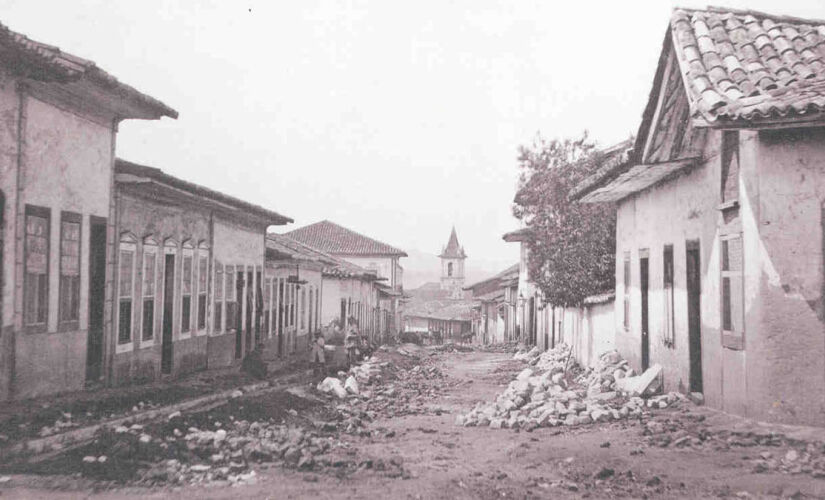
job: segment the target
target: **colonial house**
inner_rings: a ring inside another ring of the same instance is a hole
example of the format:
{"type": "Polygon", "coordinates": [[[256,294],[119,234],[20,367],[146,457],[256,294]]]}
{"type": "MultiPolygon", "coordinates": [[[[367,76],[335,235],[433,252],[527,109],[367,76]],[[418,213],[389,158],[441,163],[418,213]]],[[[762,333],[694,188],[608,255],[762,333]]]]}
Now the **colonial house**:
{"type": "Polygon", "coordinates": [[[261,341],[266,327],[269,281],[263,282],[266,227],[291,222],[289,218],[238,199],[174,177],[158,169],[117,159],[115,171],[115,229],[117,249],[115,253],[113,332],[104,360],[107,375],[114,384],[136,381],[155,380],[166,374],[175,376],[202,369],[228,366],[240,359],[261,341]]]}
{"type": "Polygon", "coordinates": [[[503,241],[519,244],[519,266],[517,292],[517,300],[516,323],[523,334],[523,342],[528,345],[537,345],[544,350],[554,344],[555,336],[551,335],[553,324],[552,317],[548,318],[553,307],[544,307],[540,291],[530,278],[528,260],[531,232],[527,227],[503,234],[503,241]]]}
{"type": "Polygon", "coordinates": [[[35,41],[0,24],[0,104],[3,126],[0,130],[0,271],[2,333],[0,337],[0,400],[82,389],[89,382],[97,382],[103,374],[104,355],[112,346],[115,249],[117,239],[113,190],[116,135],[121,120],[177,118],[177,111],[115,79],[92,62],[35,41]]]}
{"type": "Polygon", "coordinates": [[[272,278],[274,288],[272,297],[273,325],[269,331],[277,339],[279,355],[296,352],[296,346],[305,347],[308,335],[331,325],[346,325],[346,321],[351,318],[357,321],[360,332],[376,342],[381,342],[387,333],[389,310],[381,298],[393,293],[388,286],[380,284],[382,279],[373,272],[283,235],[269,234],[267,244],[267,276],[272,278]]]}
{"type": "Polygon", "coordinates": [[[518,263],[491,277],[468,286],[465,290],[470,291],[474,302],[471,328],[475,343],[485,344],[494,344],[514,341],[518,339],[518,332],[516,328],[516,313],[519,267],[518,263]]]}
{"type": "Polygon", "coordinates": [[[308,336],[320,328],[320,313],[322,301],[322,271],[328,264],[321,254],[285,236],[270,233],[267,237],[266,246],[266,281],[268,293],[264,293],[265,325],[265,335],[270,352],[280,357],[295,353],[301,347],[306,350],[308,336]]]}
{"type": "Polygon", "coordinates": [[[403,293],[403,270],[399,262],[400,258],[408,256],[404,251],[351,230],[327,220],[325,220],[287,232],[285,236],[325,253],[346,261],[375,274],[385,282],[396,295],[386,299],[390,304],[392,317],[390,329],[394,335],[401,326],[401,293],[403,293]]]}
{"type": "Polygon", "coordinates": [[[825,347],[823,336],[825,273],[825,112],[825,23],[818,21],[727,9],[690,10],[675,9],[667,29],[653,86],[629,161],[601,171],[573,191],[572,197],[586,203],[617,203],[616,294],[615,332],[618,349],[639,370],[659,362],[664,368],[665,389],[702,392],[707,404],[730,412],[766,420],[820,425],[825,417],[825,347]]]}

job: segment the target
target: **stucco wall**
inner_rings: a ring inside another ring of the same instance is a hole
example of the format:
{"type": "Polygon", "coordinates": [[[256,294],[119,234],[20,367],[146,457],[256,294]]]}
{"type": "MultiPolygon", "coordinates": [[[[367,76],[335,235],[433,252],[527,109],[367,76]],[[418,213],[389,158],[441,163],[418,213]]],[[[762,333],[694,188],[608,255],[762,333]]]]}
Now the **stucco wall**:
{"type": "MultiPolygon", "coordinates": [[[[50,212],[48,319],[45,333],[17,331],[14,353],[14,397],[21,398],[57,392],[82,389],[85,380],[88,310],[88,246],[89,216],[109,217],[113,133],[110,125],[59,108],[32,97],[26,97],[25,166],[21,180],[23,191],[23,203],[48,208],[50,212]],[[61,211],[69,211],[82,215],[81,234],[79,320],[76,330],[58,332],[60,236],[61,211]]],[[[8,86],[1,97],[8,107],[3,110],[6,125],[11,125],[12,108],[9,103],[12,96],[8,86]]],[[[17,240],[17,250],[4,258],[13,263],[17,251],[23,247],[17,240]]],[[[4,169],[4,188],[13,177],[4,169]]],[[[4,309],[4,323],[11,318],[4,309]]],[[[7,241],[16,241],[9,233],[7,241]]],[[[11,164],[7,162],[3,168],[7,169],[11,164]]],[[[16,274],[10,273],[5,275],[10,278],[16,274]]]]}
{"type": "Polygon", "coordinates": [[[17,80],[11,78],[0,68],[0,188],[5,196],[3,226],[3,254],[2,271],[4,278],[2,290],[0,290],[2,303],[2,330],[4,334],[0,336],[0,401],[9,396],[12,375],[11,370],[13,365],[12,336],[8,333],[14,326],[14,302],[15,282],[13,278],[15,269],[15,250],[16,242],[13,233],[15,227],[14,218],[16,204],[17,152],[18,97],[15,88],[17,80]]]}
{"type": "Polygon", "coordinates": [[[749,201],[759,238],[754,243],[754,253],[758,252],[759,280],[748,295],[759,299],[759,328],[751,328],[745,332],[748,367],[747,378],[749,413],[759,418],[822,425],[825,421],[825,331],[823,327],[823,205],[825,198],[825,129],[763,133],[759,135],[757,165],[749,189],[749,201]]]}
{"type": "Polygon", "coordinates": [[[613,300],[605,303],[589,305],[579,308],[556,308],[556,316],[561,324],[561,330],[557,337],[572,348],[572,356],[583,366],[587,367],[594,366],[601,354],[616,348],[615,336],[614,305],[613,300]]]}
{"type": "Polygon", "coordinates": [[[718,297],[719,265],[717,230],[719,196],[719,134],[709,134],[706,156],[713,159],[672,181],[629,197],[618,205],[617,220],[615,327],[617,348],[636,370],[641,370],[641,328],[640,249],[649,250],[649,316],[650,362],[663,365],[666,390],[685,390],[689,384],[689,364],[686,277],[686,240],[699,240],[700,250],[703,300],[701,304],[703,369],[705,398],[711,404],[721,406],[723,387],[718,301],[706,297],[718,297]],[[673,245],[674,277],[674,346],[667,346],[664,341],[666,319],[663,284],[664,245],[673,245]],[[623,327],[624,293],[624,252],[630,252],[630,322],[628,331],[623,327]]]}
{"type": "MultiPolygon", "coordinates": [[[[221,263],[223,266],[232,265],[235,273],[242,269],[245,277],[244,286],[244,298],[247,292],[247,287],[253,286],[253,294],[257,294],[257,270],[261,270],[263,275],[265,244],[265,228],[256,229],[231,221],[216,215],[213,220],[213,230],[212,253],[214,261],[221,263]],[[249,270],[253,272],[253,283],[246,283],[249,270]]],[[[210,351],[207,356],[213,362],[210,366],[215,367],[219,362],[224,366],[232,363],[235,358],[235,338],[238,333],[231,331],[225,324],[226,316],[225,312],[221,315],[224,328],[212,328],[209,334],[213,336],[229,336],[230,340],[211,341],[207,344],[210,351]],[[230,346],[231,355],[221,352],[214,352],[215,349],[225,349],[230,346]]],[[[246,300],[242,300],[238,312],[242,320],[243,329],[246,327],[246,300]]],[[[241,344],[243,353],[248,352],[252,346],[247,344],[247,338],[246,331],[241,331],[241,344]]],[[[251,305],[254,330],[257,301],[253,300],[251,305]]],[[[214,322],[214,310],[210,307],[210,322],[214,322]]],[[[265,335],[263,331],[265,322],[261,320],[262,340],[265,335]]],[[[254,340],[254,332],[249,336],[254,340]]]]}
{"type": "Polygon", "coordinates": [[[398,283],[393,282],[393,268],[398,258],[384,257],[379,257],[339,256],[343,259],[366,269],[377,268],[379,277],[386,278],[386,283],[391,286],[402,285],[403,283],[399,281],[398,283]]]}
{"type": "MultiPolygon", "coordinates": [[[[309,289],[313,291],[313,302],[312,306],[317,312],[316,300],[321,300],[321,318],[323,318],[323,307],[327,300],[323,287],[320,269],[307,267],[302,265],[299,269],[299,277],[302,281],[306,281],[297,292],[295,305],[296,309],[296,319],[294,327],[284,327],[280,332],[277,327],[277,314],[283,298],[278,296],[277,289],[277,280],[287,280],[289,276],[297,274],[295,264],[285,263],[271,263],[267,264],[267,277],[271,278],[276,291],[272,295],[271,319],[272,333],[268,337],[267,350],[277,353],[278,334],[282,335],[283,346],[289,348],[285,351],[290,352],[305,345],[305,340],[310,332],[309,309],[309,289]],[[301,292],[306,289],[305,307],[301,308],[301,292]]],[[[319,321],[319,329],[326,323],[319,321]]]]}
{"type": "MultiPolygon", "coordinates": [[[[208,244],[210,237],[210,212],[192,207],[155,203],[142,196],[135,196],[119,188],[117,197],[118,235],[128,232],[136,237],[135,269],[132,340],[124,344],[118,344],[112,356],[112,384],[146,381],[152,373],[153,379],[160,376],[164,294],[165,254],[164,242],[170,237],[176,242],[175,265],[175,287],[172,328],[173,334],[173,351],[172,373],[176,375],[206,368],[206,342],[192,342],[191,339],[204,336],[206,331],[198,332],[196,324],[197,288],[197,259],[203,252],[210,253],[207,249],[192,249],[194,274],[193,285],[191,330],[188,334],[181,332],[181,289],[183,242],[189,240],[194,248],[201,242],[208,244]],[[142,340],[144,268],[143,263],[145,249],[144,240],[148,236],[157,242],[154,335],[151,341],[142,340]]],[[[117,330],[112,330],[112,346],[117,342],[117,330]]]]}
{"type": "Polygon", "coordinates": [[[650,249],[650,308],[651,362],[664,365],[666,389],[687,390],[689,375],[685,240],[700,240],[702,291],[701,305],[703,386],[706,404],[749,417],[793,423],[821,424],[825,419],[825,341],[823,337],[823,231],[823,203],[825,199],[825,132],[808,130],[800,132],[740,132],[739,220],[743,239],[744,349],[723,347],[720,332],[720,230],[731,230],[721,220],[719,132],[710,133],[704,156],[708,161],[680,178],[627,199],[619,204],[617,226],[616,310],[615,325],[619,350],[639,368],[640,332],[639,248],[650,249]],[[664,317],[662,282],[662,245],[674,244],[675,298],[675,345],[671,348],[661,343],[664,317]],[[623,330],[623,252],[631,252],[631,323],[629,331],[623,330]]]}

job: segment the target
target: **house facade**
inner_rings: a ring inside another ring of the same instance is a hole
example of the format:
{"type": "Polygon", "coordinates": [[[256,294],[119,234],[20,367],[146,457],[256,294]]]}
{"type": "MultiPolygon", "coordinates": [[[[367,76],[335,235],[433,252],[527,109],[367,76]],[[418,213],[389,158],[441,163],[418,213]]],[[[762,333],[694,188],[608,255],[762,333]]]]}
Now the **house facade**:
{"type": "Polygon", "coordinates": [[[121,120],[176,118],[178,113],[164,104],[116,80],[91,62],[29,39],[0,25],[0,104],[3,120],[0,160],[0,241],[0,275],[2,331],[0,338],[0,399],[15,399],[81,389],[88,383],[95,383],[104,376],[104,354],[111,346],[115,233],[113,191],[116,134],[121,120]]]}
{"type": "Polygon", "coordinates": [[[474,304],[471,322],[471,330],[474,336],[474,342],[482,344],[494,344],[515,341],[519,338],[516,321],[519,266],[517,262],[503,271],[491,277],[464,288],[471,293],[474,304]]]}
{"type": "Polygon", "coordinates": [[[281,235],[269,234],[267,238],[266,283],[264,296],[266,344],[269,352],[278,357],[282,357],[305,351],[311,335],[322,327],[321,312],[323,301],[323,292],[322,271],[327,264],[321,255],[293,240],[281,235]]]}
{"type": "Polygon", "coordinates": [[[400,263],[400,259],[407,256],[406,252],[387,244],[361,234],[327,220],[325,220],[284,233],[287,237],[320,251],[355,265],[377,276],[384,284],[388,285],[393,294],[385,294],[383,300],[390,305],[390,324],[389,328],[393,335],[397,334],[402,324],[403,269],[400,263]]]}
{"type": "Polygon", "coordinates": [[[633,149],[626,163],[597,174],[571,193],[582,202],[608,202],[617,204],[616,287],[615,331],[618,349],[638,370],[659,362],[664,368],[665,389],[702,392],[707,404],[734,413],[765,420],[820,425],[825,417],[825,380],[823,227],[825,222],[825,116],[821,113],[825,96],[825,26],[815,21],[720,9],[698,10],[676,9],[668,27],[647,108],[633,149]]]}
{"type": "Polygon", "coordinates": [[[278,214],[171,176],[155,168],[117,160],[115,172],[117,250],[115,254],[115,297],[113,337],[106,364],[112,384],[157,380],[164,375],[176,376],[208,368],[225,367],[240,359],[262,340],[264,333],[264,296],[263,292],[264,240],[267,226],[285,224],[291,220],[278,214]]]}
{"type": "Polygon", "coordinates": [[[376,343],[382,342],[387,331],[388,304],[381,299],[391,292],[375,273],[293,239],[285,235],[269,234],[268,239],[267,270],[277,288],[273,292],[273,313],[285,308],[286,313],[279,312],[285,319],[273,319],[272,333],[277,339],[279,346],[286,345],[278,353],[291,354],[306,347],[310,335],[326,327],[346,325],[349,319],[356,320],[360,332],[376,343]],[[280,290],[280,286],[284,286],[283,299],[280,290]]]}

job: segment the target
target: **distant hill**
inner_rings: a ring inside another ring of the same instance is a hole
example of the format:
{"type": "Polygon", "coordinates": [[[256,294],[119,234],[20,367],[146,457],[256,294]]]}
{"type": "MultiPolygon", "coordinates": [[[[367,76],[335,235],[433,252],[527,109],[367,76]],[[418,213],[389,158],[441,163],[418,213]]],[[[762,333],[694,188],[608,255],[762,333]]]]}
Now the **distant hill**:
{"type": "MultiPolygon", "coordinates": [[[[406,250],[409,257],[402,258],[400,262],[404,269],[403,282],[404,288],[408,290],[417,288],[426,283],[439,283],[441,275],[441,263],[437,255],[417,250],[406,250]]],[[[508,261],[484,260],[474,257],[469,257],[465,262],[466,285],[482,280],[502,271],[514,263],[508,261]]]]}

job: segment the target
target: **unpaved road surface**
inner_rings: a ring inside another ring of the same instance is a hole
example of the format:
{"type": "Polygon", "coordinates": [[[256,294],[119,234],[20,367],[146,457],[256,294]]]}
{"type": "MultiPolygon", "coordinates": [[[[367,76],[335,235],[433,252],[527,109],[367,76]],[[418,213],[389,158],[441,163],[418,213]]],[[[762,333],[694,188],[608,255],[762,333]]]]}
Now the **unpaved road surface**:
{"type": "MultiPolygon", "coordinates": [[[[455,426],[455,416],[472,408],[478,401],[491,401],[524,365],[501,353],[469,352],[424,356],[426,365],[438,368],[444,377],[434,381],[442,385],[439,391],[424,403],[424,412],[382,411],[364,429],[380,429],[380,432],[340,433],[337,453],[363,465],[345,473],[335,473],[334,467],[298,468],[264,464],[257,467],[253,483],[229,485],[224,482],[156,486],[148,488],[111,483],[97,483],[77,474],[55,473],[0,475],[0,497],[5,498],[446,498],[726,498],[825,498],[825,480],[802,474],[755,471],[751,464],[762,455],[785,453],[780,447],[753,445],[722,450],[650,446],[643,435],[644,425],[635,420],[576,427],[535,428],[534,432],[455,426]]],[[[671,418],[688,418],[692,410],[673,411],[671,418]]]]}

